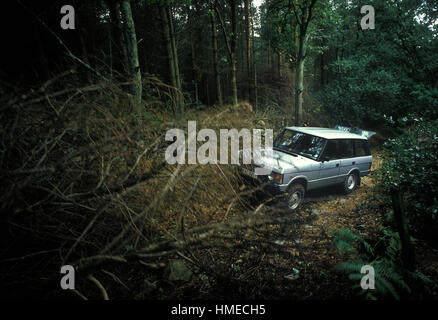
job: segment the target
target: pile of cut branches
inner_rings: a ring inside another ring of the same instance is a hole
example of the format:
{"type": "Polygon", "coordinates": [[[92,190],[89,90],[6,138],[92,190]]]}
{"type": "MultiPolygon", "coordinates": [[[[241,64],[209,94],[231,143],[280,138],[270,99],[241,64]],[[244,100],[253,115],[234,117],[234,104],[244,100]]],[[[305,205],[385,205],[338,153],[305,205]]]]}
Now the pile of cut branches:
{"type": "MultiPolygon", "coordinates": [[[[114,293],[113,287],[131,287],[129,275],[123,273],[125,267],[137,274],[146,270],[158,270],[162,275],[171,258],[180,257],[197,269],[216,274],[208,264],[196,262],[206,249],[240,247],[245,238],[241,231],[272,223],[280,223],[281,215],[265,215],[245,199],[256,190],[240,190],[232,169],[225,166],[169,166],[164,159],[166,144],[164,134],[169,125],[157,116],[134,120],[125,109],[131,99],[117,86],[111,83],[101,83],[78,89],[70,88],[58,92],[48,89],[49,84],[27,94],[10,96],[2,102],[0,171],[2,183],[0,189],[2,246],[0,256],[2,295],[40,297],[66,294],[59,287],[61,265],[75,265],[77,283],[74,292],[80,298],[97,297],[109,298],[108,285],[114,293]],[[236,217],[235,212],[246,213],[236,217]]],[[[219,127],[222,120],[214,115],[204,120],[205,125],[219,127]]],[[[256,236],[249,241],[265,241],[256,236]]]]}

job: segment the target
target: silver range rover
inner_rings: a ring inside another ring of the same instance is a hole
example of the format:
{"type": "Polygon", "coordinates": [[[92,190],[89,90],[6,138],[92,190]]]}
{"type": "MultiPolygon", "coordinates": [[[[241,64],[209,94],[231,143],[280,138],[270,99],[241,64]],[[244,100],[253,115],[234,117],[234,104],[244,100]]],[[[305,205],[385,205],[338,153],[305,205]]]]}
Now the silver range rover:
{"type": "Polygon", "coordinates": [[[307,191],[337,185],[341,186],[345,193],[350,193],[360,185],[360,178],[369,174],[372,162],[372,157],[369,146],[368,140],[375,132],[336,126],[335,129],[311,127],[286,127],[274,140],[272,152],[268,153],[262,151],[261,166],[268,168],[271,173],[267,175],[255,175],[253,171],[242,165],[240,171],[245,177],[257,182],[265,183],[265,188],[273,194],[284,193],[287,204],[290,211],[296,210],[302,202],[307,191]]]}

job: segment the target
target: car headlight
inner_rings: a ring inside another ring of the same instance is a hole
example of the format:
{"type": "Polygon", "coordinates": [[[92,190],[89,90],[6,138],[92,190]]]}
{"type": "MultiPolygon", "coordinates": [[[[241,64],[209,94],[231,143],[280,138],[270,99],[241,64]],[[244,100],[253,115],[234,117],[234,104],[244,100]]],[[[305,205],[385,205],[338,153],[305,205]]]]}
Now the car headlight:
{"type": "Polygon", "coordinates": [[[283,179],[283,175],[281,174],[275,173],[271,173],[273,174],[269,175],[269,180],[273,182],[273,183],[280,184],[282,183],[283,179]]]}

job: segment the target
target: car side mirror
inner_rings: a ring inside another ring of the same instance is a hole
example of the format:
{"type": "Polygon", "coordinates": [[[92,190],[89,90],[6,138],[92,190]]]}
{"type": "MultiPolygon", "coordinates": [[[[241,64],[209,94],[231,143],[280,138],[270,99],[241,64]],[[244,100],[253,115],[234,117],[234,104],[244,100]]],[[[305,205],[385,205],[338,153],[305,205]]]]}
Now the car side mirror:
{"type": "Polygon", "coordinates": [[[330,156],[326,155],[323,155],[321,159],[322,162],[330,161],[331,159],[330,160],[330,156]]]}

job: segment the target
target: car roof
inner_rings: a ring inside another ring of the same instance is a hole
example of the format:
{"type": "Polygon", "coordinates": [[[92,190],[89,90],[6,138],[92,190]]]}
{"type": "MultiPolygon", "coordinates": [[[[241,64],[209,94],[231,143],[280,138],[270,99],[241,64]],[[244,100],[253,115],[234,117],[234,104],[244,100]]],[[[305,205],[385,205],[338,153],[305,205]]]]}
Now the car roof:
{"type": "Polygon", "coordinates": [[[358,139],[367,140],[367,138],[357,134],[339,130],[335,129],[316,127],[286,127],[286,129],[293,130],[299,132],[316,136],[321,137],[327,139],[347,139],[345,138],[354,139],[358,139]]]}

